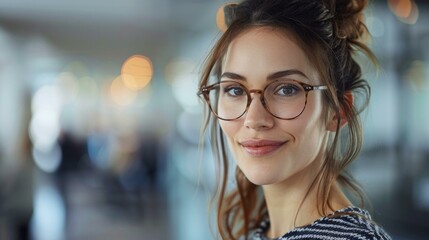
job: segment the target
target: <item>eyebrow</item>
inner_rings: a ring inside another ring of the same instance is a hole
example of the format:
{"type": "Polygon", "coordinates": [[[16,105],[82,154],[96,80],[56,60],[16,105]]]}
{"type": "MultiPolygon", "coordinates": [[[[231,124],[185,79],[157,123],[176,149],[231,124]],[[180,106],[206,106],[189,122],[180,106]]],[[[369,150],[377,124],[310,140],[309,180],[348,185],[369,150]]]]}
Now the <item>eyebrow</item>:
{"type": "MultiPolygon", "coordinates": [[[[295,75],[300,75],[308,79],[309,79],[302,71],[295,69],[290,69],[286,70],[280,71],[270,74],[267,78],[267,80],[273,80],[281,78],[286,76],[295,75]]],[[[246,81],[246,79],[244,76],[231,72],[224,72],[221,76],[221,78],[225,78],[224,77],[236,80],[241,80],[246,81]]]]}

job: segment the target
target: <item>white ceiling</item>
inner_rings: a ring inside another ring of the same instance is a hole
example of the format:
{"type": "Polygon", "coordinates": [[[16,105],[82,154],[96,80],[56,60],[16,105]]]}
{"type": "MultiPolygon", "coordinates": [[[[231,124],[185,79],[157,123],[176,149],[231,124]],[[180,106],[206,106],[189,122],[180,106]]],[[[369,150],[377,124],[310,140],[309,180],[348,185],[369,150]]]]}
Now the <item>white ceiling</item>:
{"type": "Polygon", "coordinates": [[[145,45],[154,51],[170,46],[184,38],[209,30],[215,29],[215,16],[217,8],[225,2],[218,0],[78,0],[0,0],[0,26],[16,34],[23,36],[30,34],[42,35],[65,51],[77,52],[87,54],[99,54],[108,50],[112,54],[116,54],[120,51],[129,51],[145,45]]]}
{"type": "Polygon", "coordinates": [[[190,19],[193,24],[199,23],[202,19],[195,20],[194,16],[198,17],[207,16],[205,12],[216,7],[222,3],[221,1],[199,0],[36,0],[0,0],[0,18],[16,21],[33,21],[48,24],[60,24],[65,22],[69,22],[78,24],[85,23],[134,23],[138,22],[144,26],[148,25],[152,27],[156,26],[154,22],[159,23],[163,26],[168,23],[175,23],[190,19]]]}

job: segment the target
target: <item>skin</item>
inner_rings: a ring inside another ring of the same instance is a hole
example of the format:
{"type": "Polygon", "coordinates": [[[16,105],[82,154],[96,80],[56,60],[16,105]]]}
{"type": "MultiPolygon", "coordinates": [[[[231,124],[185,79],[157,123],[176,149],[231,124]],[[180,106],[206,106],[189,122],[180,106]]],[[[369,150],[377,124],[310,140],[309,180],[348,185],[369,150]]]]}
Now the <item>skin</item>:
{"type": "MultiPolygon", "coordinates": [[[[315,179],[321,165],[327,145],[330,131],[335,124],[334,118],[328,121],[323,118],[323,104],[321,91],[309,91],[307,105],[304,111],[298,118],[291,120],[283,120],[275,118],[266,111],[261,102],[259,94],[252,94],[253,100],[247,112],[241,118],[231,121],[219,121],[237,165],[251,182],[257,185],[262,185],[266,201],[271,224],[270,229],[267,235],[271,237],[278,237],[298,226],[306,225],[321,217],[318,213],[316,203],[316,192],[312,190],[306,198],[304,197],[310,185],[315,179]],[[258,145],[269,145],[262,148],[258,145]]],[[[242,83],[249,89],[262,89],[271,81],[270,76],[275,73],[287,70],[299,70],[300,74],[285,75],[279,78],[291,79],[312,85],[322,85],[318,72],[311,64],[304,52],[296,43],[292,35],[288,31],[264,27],[256,27],[248,30],[238,36],[232,41],[224,58],[222,69],[222,80],[233,80],[242,83]]],[[[336,184],[332,190],[332,197],[334,208],[338,209],[351,205],[336,184]]]]}

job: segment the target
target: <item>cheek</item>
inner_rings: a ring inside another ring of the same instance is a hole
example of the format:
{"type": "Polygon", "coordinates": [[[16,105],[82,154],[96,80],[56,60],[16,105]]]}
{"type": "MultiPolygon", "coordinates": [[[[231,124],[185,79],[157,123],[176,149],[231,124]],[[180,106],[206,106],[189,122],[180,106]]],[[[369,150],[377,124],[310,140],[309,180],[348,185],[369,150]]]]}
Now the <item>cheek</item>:
{"type": "Polygon", "coordinates": [[[322,113],[323,109],[321,99],[317,99],[317,101],[312,100],[314,99],[309,99],[310,101],[302,115],[294,121],[292,121],[287,124],[287,128],[296,141],[298,142],[301,149],[299,150],[306,154],[315,153],[311,150],[319,149],[321,145],[324,141],[327,130],[325,118],[325,114],[322,113]]]}
{"type": "Polygon", "coordinates": [[[240,164],[240,147],[238,143],[235,141],[237,141],[237,137],[243,125],[243,122],[238,120],[233,120],[235,121],[219,121],[220,126],[223,134],[226,139],[226,144],[228,152],[230,152],[231,153],[234,160],[239,166],[240,164]]]}
{"type": "Polygon", "coordinates": [[[322,97],[319,95],[316,96],[312,95],[308,97],[308,103],[302,115],[303,120],[299,122],[303,123],[302,124],[301,128],[303,129],[310,128],[317,128],[322,130],[326,130],[326,124],[324,110],[325,109],[322,102],[322,97]]]}
{"type": "MultiPolygon", "coordinates": [[[[224,121],[220,120],[219,123],[220,126],[223,133],[227,139],[229,144],[231,144],[236,134],[239,130],[241,125],[237,120],[233,121],[224,121]]],[[[231,145],[230,146],[231,148],[231,145]]]]}

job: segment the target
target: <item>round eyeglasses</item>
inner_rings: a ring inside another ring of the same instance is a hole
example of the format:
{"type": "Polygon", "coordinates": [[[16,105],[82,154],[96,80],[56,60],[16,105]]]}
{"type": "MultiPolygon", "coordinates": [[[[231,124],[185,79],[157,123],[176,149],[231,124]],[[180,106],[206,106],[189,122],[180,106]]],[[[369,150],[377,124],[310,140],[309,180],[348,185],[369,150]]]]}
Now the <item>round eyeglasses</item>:
{"type": "Polygon", "coordinates": [[[205,100],[216,117],[222,120],[229,121],[237,119],[244,115],[248,109],[253,99],[250,93],[256,93],[260,94],[260,99],[267,112],[278,119],[289,120],[296,118],[302,114],[307,104],[307,100],[308,92],[314,90],[325,90],[329,87],[322,85],[318,86],[314,86],[294,80],[286,80],[280,79],[269,83],[263,90],[257,89],[248,89],[242,84],[236,81],[225,80],[202,88],[197,95],[203,95],[205,100]]]}

